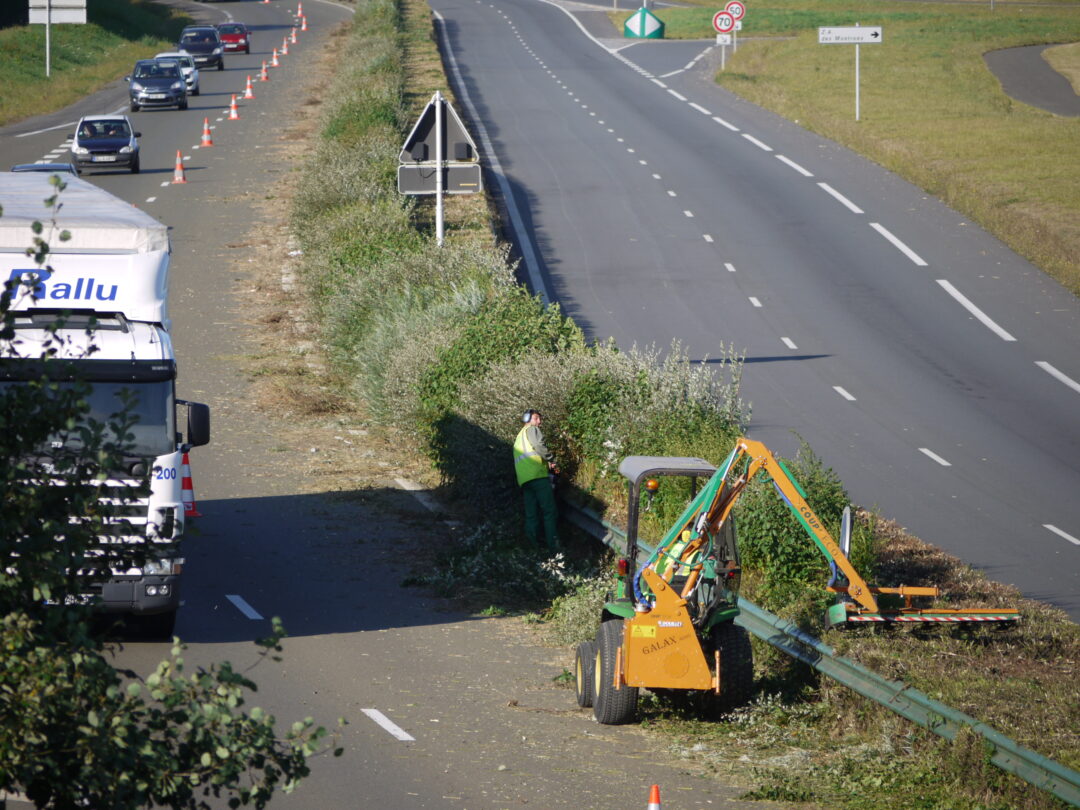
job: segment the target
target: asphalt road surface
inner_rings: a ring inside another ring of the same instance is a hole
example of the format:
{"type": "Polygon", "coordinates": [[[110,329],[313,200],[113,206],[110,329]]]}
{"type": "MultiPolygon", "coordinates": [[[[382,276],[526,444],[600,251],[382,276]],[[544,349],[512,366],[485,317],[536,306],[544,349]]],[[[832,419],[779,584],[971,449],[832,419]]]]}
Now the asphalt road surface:
{"type": "MultiPolygon", "coordinates": [[[[226,71],[202,71],[202,92],[186,110],[144,111],[130,115],[141,137],[141,174],[104,171],[83,176],[172,225],[171,311],[181,397],[207,402],[212,407],[213,441],[190,454],[199,518],[186,548],[187,564],[177,631],[190,646],[184,656],[188,669],[227,659],[243,669],[257,661],[251,640],[269,632],[269,617],[280,616],[289,632],[282,664],[259,662],[249,674],[261,687],[251,704],[271,710],[283,726],[308,715],[330,727],[343,715],[345,757],[316,759],[313,776],[293,794],[274,801],[273,807],[336,810],[375,808],[565,808],[606,810],[644,807],[651,783],[661,784],[666,808],[771,807],[770,803],[737,801],[741,790],[695,774],[685,762],[675,762],[635,728],[601,727],[576,706],[572,691],[553,682],[570,664],[564,652],[532,645],[516,620],[478,620],[455,612],[419,591],[400,587],[415,545],[443,542],[451,530],[396,482],[401,472],[361,451],[348,456],[349,432],[333,425],[309,431],[255,411],[240,357],[257,351],[254,302],[262,268],[252,269],[277,221],[272,217],[278,186],[294,166],[280,158],[282,144],[294,143],[293,126],[310,115],[312,70],[335,25],[347,19],[350,11],[329,1],[303,0],[309,27],[267,83],[255,81],[255,100],[238,102],[239,120],[228,120],[228,106],[295,23],[292,2],[185,5],[189,12],[212,22],[235,17],[255,29],[254,53],[226,56],[226,71]],[[176,150],[181,150],[187,183],[173,184],[176,150]],[[210,120],[213,148],[200,148],[204,117],[210,120]]],[[[120,81],[69,109],[0,130],[0,155],[7,164],[61,156],[81,114],[127,112],[127,85],[120,81]]],[[[117,664],[146,674],[168,653],[168,644],[129,642],[118,653],[117,664]]],[[[286,269],[288,258],[284,246],[270,258],[286,269]]]]}
{"type": "Polygon", "coordinates": [[[973,563],[990,575],[1080,617],[1080,430],[1080,306],[1072,295],[956,212],[865,159],[727,93],[710,81],[720,55],[708,42],[631,41],[615,38],[600,6],[546,0],[434,0],[444,48],[454,56],[456,89],[482,143],[490,186],[501,190],[531,285],[562,305],[593,337],[614,337],[622,347],[682,341],[694,359],[709,363],[728,345],[747,354],[742,393],[754,406],[750,434],[786,455],[794,453],[801,435],[841,477],[856,502],[895,519],[915,534],[973,563]]]}

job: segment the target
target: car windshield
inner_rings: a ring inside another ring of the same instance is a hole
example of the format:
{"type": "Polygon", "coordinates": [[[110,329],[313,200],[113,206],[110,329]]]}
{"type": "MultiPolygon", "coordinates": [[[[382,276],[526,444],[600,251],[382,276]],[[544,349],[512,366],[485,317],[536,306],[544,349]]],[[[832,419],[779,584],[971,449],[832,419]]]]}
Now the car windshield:
{"type": "Polygon", "coordinates": [[[106,120],[84,121],[80,128],[79,137],[83,139],[108,138],[130,138],[131,130],[127,121],[119,119],[117,120],[106,120]]]}
{"type": "Polygon", "coordinates": [[[180,41],[182,45],[207,45],[212,44],[214,38],[212,34],[205,32],[193,32],[183,35],[180,41]]]}
{"type": "Polygon", "coordinates": [[[243,34],[244,30],[243,26],[236,24],[224,24],[218,27],[219,33],[226,34],[243,34]]]}
{"type": "Polygon", "coordinates": [[[189,68],[193,68],[193,59],[189,56],[177,54],[160,54],[155,57],[155,60],[163,63],[168,62],[176,62],[182,69],[189,68]]]}
{"type": "Polygon", "coordinates": [[[179,78],[179,70],[177,64],[164,64],[156,63],[145,65],[141,64],[136,67],[134,77],[138,79],[161,78],[179,78]]]}

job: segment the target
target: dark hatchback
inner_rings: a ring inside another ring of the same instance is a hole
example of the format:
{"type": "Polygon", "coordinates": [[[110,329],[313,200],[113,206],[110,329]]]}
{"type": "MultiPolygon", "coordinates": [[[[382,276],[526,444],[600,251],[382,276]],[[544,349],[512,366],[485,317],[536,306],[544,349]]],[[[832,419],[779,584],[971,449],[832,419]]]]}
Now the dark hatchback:
{"type": "Polygon", "coordinates": [[[184,51],[193,57],[198,67],[215,66],[219,70],[224,70],[224,48],[216,28],[212,26],[189,26],[183,30],[177,45],[177,50],[184,51]]]}
{"type": "Polygon", "coordinates": [[[141,107],[162,106],[175,106],[180,110],[186,110],[188,106],[186,83],[178,63],[152,60],[141,60],[136,63],[131,75],[126,77],[129,82],[130,111],[137,112],[141,107]]]}

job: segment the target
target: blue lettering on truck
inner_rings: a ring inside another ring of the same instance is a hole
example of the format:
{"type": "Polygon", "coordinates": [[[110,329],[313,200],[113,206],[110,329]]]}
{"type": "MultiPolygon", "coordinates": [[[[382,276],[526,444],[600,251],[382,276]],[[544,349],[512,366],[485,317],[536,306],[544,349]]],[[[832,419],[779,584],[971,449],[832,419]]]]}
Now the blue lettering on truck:
{"type": "Polygon", "coordinates": [[[47,285],[53,274],[50,270],[39,268],[31,269],[13,269],[9,276],[9,281],[28,285],[33,284],[32,295],[35,299],[90,301],[115,301],[118,289],[116,284],[109,285],[110,289],[106,293],[106,285],[98,283],[94,278],[76,278],[74,284],[66,282],[53,282],[47,285]]]}

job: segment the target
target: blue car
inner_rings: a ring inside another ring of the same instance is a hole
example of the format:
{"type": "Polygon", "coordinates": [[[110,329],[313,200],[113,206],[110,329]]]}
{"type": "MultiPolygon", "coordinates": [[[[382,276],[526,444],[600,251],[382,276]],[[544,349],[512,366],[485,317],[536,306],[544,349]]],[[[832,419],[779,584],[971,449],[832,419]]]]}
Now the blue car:
{"type": "Polygon", "coordinates": [[[179,64],[175,61],[141,60],[136,63],[132,74],[125,78],[129,83],[130,111],[136,112],[143,107],[166,106],[174,106],[181,110],[188,109],[188,101],[186,83],[179,64]]]}
{"type": "Polygon", "coordinates": [[[142,134],[133,130],[128,117],[121,115],[93,115],[83,117],[77,126],[71,145],[71,161],[78,173],[83,170],[124,168],[133,173],[140,173],[139,139],[142,134]]]}

